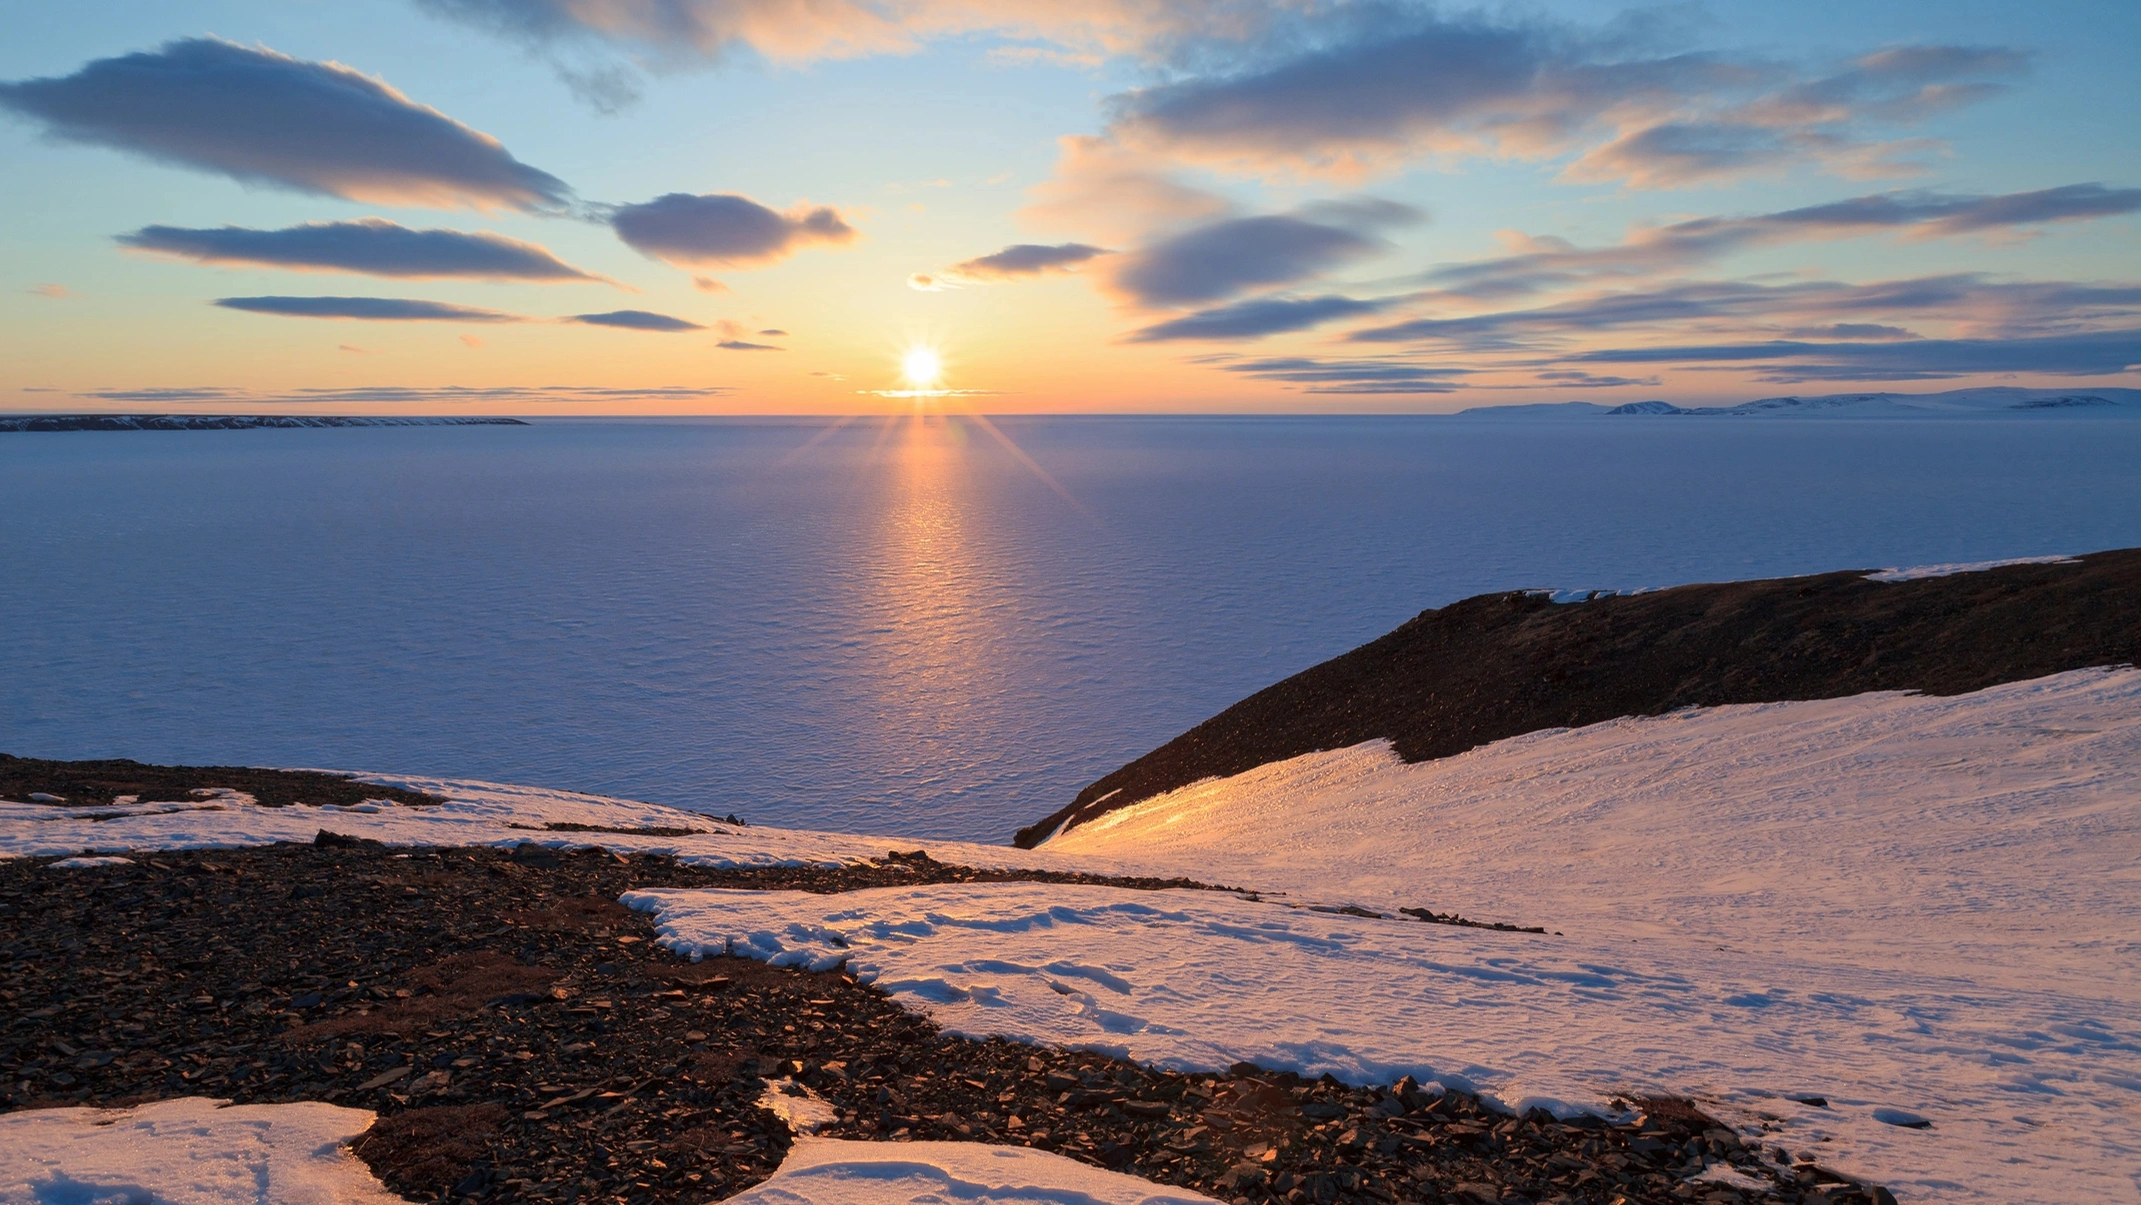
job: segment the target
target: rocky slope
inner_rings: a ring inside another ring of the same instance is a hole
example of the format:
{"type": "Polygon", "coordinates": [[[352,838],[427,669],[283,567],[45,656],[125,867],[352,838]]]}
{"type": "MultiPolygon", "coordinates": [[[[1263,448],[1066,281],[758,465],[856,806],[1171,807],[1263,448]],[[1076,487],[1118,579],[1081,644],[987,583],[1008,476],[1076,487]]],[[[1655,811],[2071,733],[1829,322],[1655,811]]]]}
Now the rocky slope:
{"type": "Polygon", "coordinates": [[[1840,697],[1885,689],[1953,695],[2073,669],[2141,661],[2141,548],[2091,554],[2066,563],[2020,564],[1906,581],[1874,581],[1864,569],[1793,578],[1696,585],[1561,605],[1531,591],[1482,595],[1426,612],[1374,641],[1262,690],[1085,788],[1069,805],[1018,832],[1016,843],[1029,849],[1062,830],[1174,788],[1312,752],[1387,738],[1407,762],[1427,761],[1528,732],[1702,706],[1840,697]]]}

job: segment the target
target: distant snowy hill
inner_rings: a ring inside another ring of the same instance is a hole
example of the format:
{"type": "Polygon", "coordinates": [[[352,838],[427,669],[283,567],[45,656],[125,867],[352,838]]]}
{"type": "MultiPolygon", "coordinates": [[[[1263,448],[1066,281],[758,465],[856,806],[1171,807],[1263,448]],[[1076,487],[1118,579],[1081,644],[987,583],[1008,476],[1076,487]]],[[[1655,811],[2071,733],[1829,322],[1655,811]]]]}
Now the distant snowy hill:
{"type": "Polygon", "coordinates": [[[2141,417],[2141,388],[2033,389],[2014,387],[1986,387],[1920,394],[1885,392],[1769,397],[1729,406],[1681,406],[1661,400],[1648,400],[1611,407],[1581,401],[1472,408],[1459,412],[1458,417],[1529,418],[1610,416],[1871,417],[1914,417],[2051,414],[2102,417],[2141,417]]]}
{"type": "Polygon", "coordinates": [[[1457,412],[1456,417],[1486,418],[1587,417],[1608,413],[1613,407],[1582,401],[1571,401],[1560,403],[1540,403],[1475,407],[1457,412]]]}
{"type": "Polygon", "coordinates": [[[144,431],[437,426],[527,425],[523,420],[506,417],[478,416],[439,417],[409,416],[215,415],[146,415],[82,414],[0,416],[0,432],[144,431]]]}

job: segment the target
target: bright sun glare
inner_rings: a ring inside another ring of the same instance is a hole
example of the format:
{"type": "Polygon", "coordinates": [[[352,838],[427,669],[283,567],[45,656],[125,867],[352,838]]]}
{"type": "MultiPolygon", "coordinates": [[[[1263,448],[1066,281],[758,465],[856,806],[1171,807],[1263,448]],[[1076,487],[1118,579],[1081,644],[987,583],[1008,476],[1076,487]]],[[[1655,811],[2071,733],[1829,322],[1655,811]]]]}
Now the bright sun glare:
{"type": "Polygon", "coordinates": [[[917,389],[928,389],[936,383],[941,373],[941,360],[936,350],[928,347],[915,347],[905,353],[902,360],[902,372],[907,382],[917,389]]]}

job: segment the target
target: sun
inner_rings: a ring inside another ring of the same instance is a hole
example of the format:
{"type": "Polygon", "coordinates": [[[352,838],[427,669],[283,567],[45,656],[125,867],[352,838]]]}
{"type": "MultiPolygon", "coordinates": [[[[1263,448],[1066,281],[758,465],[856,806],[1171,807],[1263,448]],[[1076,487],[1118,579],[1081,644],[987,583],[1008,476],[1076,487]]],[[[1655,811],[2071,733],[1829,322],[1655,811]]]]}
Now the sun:
{"type": "Polygon", "coordinates": [[[935,385],[942,373],[942,363],[939,353],[933,348],[917,345],[904,353],[901,363],[903,377],[915,389],[926,390],[935,385]]]}

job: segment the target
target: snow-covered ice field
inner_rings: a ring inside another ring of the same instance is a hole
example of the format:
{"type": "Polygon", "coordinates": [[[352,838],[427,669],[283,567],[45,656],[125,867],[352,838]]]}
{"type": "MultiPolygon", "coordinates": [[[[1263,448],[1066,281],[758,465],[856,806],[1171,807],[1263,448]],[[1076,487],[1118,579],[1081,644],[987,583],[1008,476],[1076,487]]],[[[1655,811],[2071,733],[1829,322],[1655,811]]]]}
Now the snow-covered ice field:
{"type": "Polygon", "coordinates": [[[1258,890],[1264,897],[1015,884],[875,890],[828,897],[784,892],[635,892],[673,949],[850,968],[952,1029],[1103,1049],[1176,1066],[1222,1068],[1239,1059],[1370,1082],[1408,1073],[1470,1086],[1512,1106],[1609,1109],[1616,1094],[1656,1090],[1688,1093],[1736,1123],[1780,1126],[1773,1140],[1921,1201],[2050,1202],[2133,1200],[2141,1171],[2141,994],[2134,971],[2141,907],[2141,671],[2079,671],[1948,699],[1900,695],[1704,709],[1515,738],[1442,761],[1406,767],[1377,744],[1309,756],[1176,791],[1070,832],[1036,851],[728,826],[652,805],[493,785],[398,779],[454,798],[441,808],[265,809],[231,798],[91,821],[44,804],[0,808],[0,853],[59,855],[309,838],[318,827],[410,844],[578,844],[666,852],[714,865],[853,861],[919,845],[945,861],[1192,876],[1258,890]],[[1316,911],[1334,904],[1422,907],[1557,929],[1533,936],[1316,911]],[[679,839],[538,831],[548,822],[708,829],[679,839]]]}
{"type": "Polygon", "coordinates": [[[21,435],[0,447],[0,752],[188,764],[381,766],[412,774],[531,783],[663,802],[778,825],[995,842],[1059,807],[1086,784],[1252,692],[1392,629],[1421,610],[1491,590],[1620,588],[2081,552],[2141,544],[2141,421],[2069,417],[1525,420],[1417,417],[1005,418],[995,424],[1071,496],[1068,502],[980,425],[750,420],[351,430],[21,435]]]}

